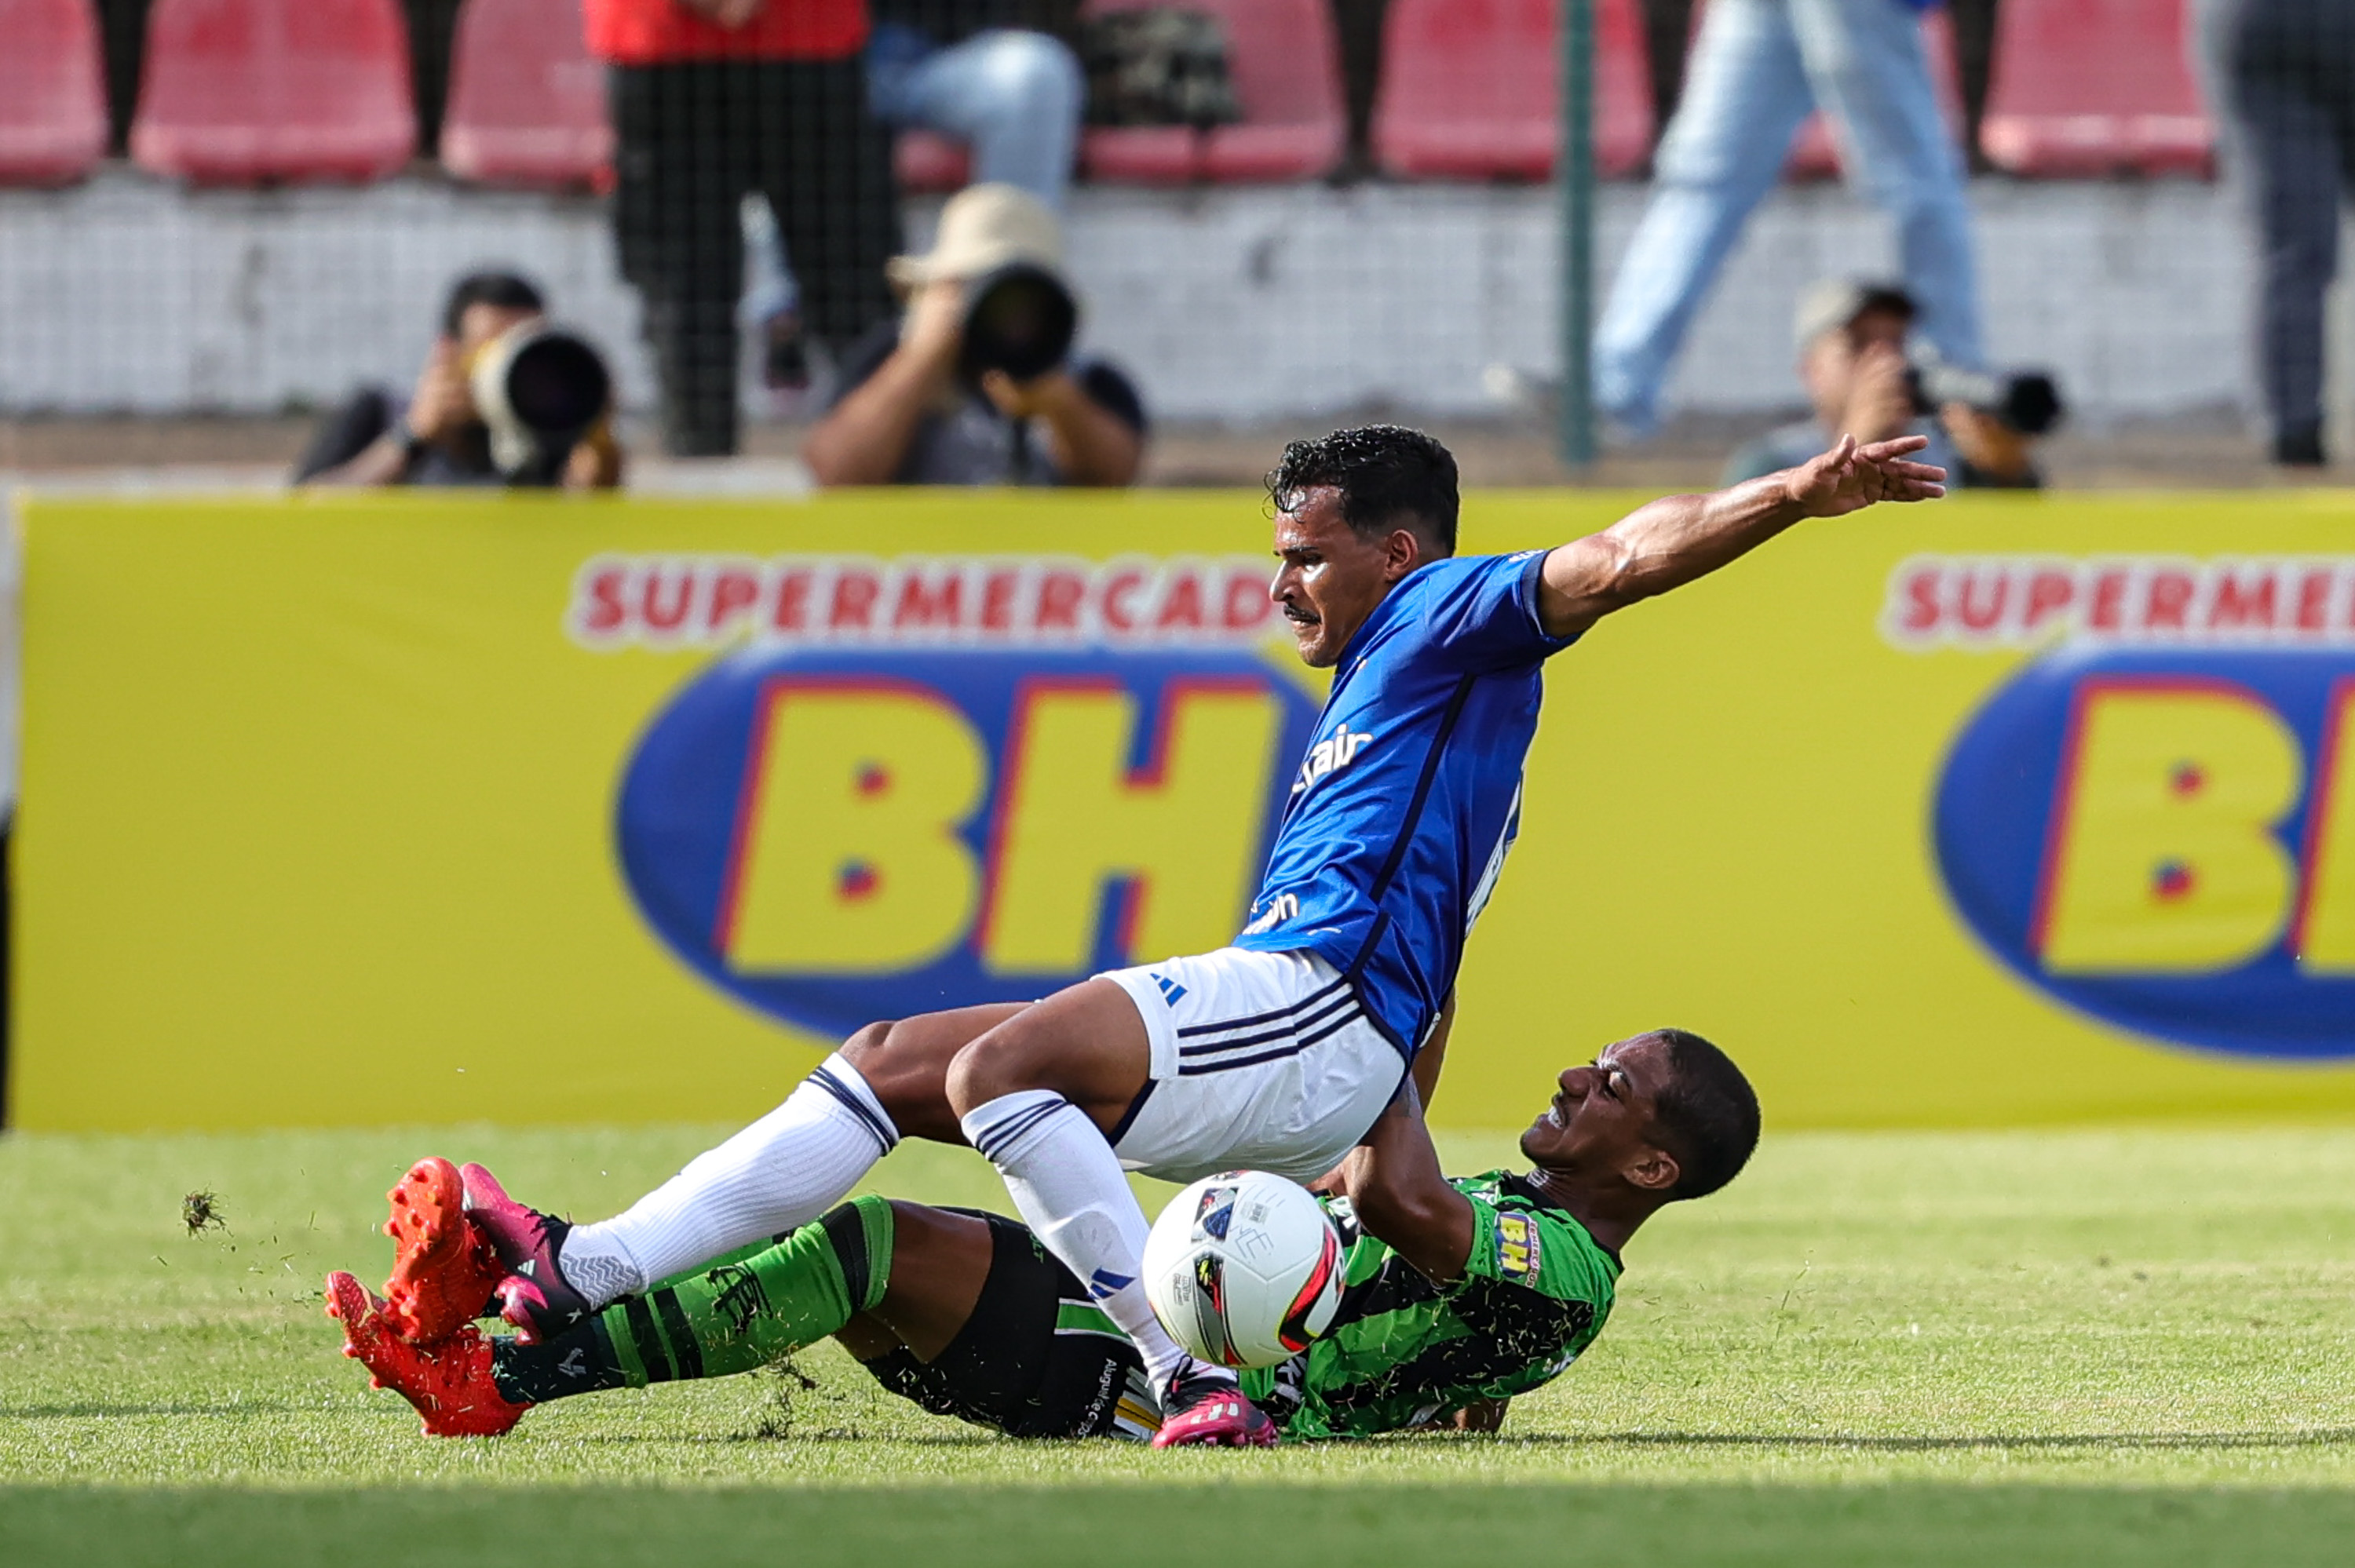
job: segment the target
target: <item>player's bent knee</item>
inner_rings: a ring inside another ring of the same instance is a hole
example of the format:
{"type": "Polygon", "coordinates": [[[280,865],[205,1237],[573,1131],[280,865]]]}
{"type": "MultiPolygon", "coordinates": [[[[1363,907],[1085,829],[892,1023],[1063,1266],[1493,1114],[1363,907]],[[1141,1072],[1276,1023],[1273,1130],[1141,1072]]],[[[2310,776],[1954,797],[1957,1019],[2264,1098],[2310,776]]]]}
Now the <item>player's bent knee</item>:
{"type": "Polygon", "coordinates": [[[927,1113],[941,1105],[941,1064],[903,1039],[895,1043],[894,1033],[902,1029],[901,1021],[879,1021],[862,1027],[847,1039],[840,1054],[858,1073],[902,1132],[933,1137],[927,1113]]]}
{"type": "Polygon", "coordinates": [[[1026,1089],[1058,1087],[1054,1083],[1043,1081],[1022,1030],[999,1029],[981,1037],[960,1050],[949,1065],[945,1084],[948,1101],[960,1116],[1005,1095],[1026,1089]]]}
{"type": "Polygon", "coordinates": [[[986,1033],[959,1051],[949,1065],[946,1079],[947,1098],[960,1115],[1002,1096],[1029,1089],[1046,1089],[1078,1098],[1081,1089],[1074,1082],[1067,1044],[1048,1030],[1027,1027],[1028,1020],[1017,1020],[986,1033]]]}
{"type": "Polygon", "coordinates": [[[865,1075],[869,1074],[870,1062],[886,1048],[890,1033],[898,1024],[898,1020],[885,1020],[869,1022],[847,1036],[840,1053],[865,1075]]]}

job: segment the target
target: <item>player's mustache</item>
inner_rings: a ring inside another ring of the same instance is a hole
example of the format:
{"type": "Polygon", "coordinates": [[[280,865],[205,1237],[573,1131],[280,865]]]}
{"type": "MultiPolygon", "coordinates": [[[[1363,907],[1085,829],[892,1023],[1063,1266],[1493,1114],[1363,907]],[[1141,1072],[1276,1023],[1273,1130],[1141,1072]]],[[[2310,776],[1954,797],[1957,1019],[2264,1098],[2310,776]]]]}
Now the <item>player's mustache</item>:
{"type": "Polygon", "coordinates": [[[1283,606],[1283,612],[1287,619],[1301,624],[1316,624],[1322,618],[1312,611],[1286,600],[1283,606]]]}

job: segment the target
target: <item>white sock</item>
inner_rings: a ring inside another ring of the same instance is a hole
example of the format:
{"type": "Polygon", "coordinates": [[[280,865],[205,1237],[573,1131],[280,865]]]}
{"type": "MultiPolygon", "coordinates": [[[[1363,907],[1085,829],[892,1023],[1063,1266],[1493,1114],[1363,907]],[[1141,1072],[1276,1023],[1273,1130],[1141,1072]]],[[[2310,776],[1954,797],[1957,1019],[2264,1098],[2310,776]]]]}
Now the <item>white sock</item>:
{"type": "Polygon", "coordinates": [[[1108,1141],[1087,1117],[1062,1097],[1050,1091],[1024,1089],[975,1107],[960,1123],[966,1139],[998,1169],[1018,1212],[1042,1243],[1081,1280],[1137,1346],[1156,1390],[1188,1359],[1156,1319],[1141,1282],[1141,1254],[1149,1229],[1108,1141]]]}
{"type": "Polygon", "coordinates": [[[617,1217],[570,1230],[558,1257],[567,1281],[599,1307],[744,1245],[796,1229],[836,1205],[898,1139],[897,1128],[858,1071],[838,1054],[829,1056],[777,1109],[689,1162],[681,1171],[617,1217]]]}

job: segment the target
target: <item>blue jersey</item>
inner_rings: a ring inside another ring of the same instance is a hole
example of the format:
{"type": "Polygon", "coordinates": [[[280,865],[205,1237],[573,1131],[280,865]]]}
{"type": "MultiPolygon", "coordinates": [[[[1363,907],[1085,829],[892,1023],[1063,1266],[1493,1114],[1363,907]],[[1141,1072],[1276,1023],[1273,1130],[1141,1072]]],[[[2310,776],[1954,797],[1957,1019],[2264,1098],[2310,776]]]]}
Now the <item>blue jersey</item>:
{"type": "Polygon", "coordinates": [[[1420,567],[1392,588],[1346,646],[1307,755],[1295,779],[1250,922],[1234,945],[1262,951],[1316,951],[1348,977],[1375,1022],[1411,1060],[1455,981],[1465,940],[1490,893],[1517,831],[1523,765],[1540,715],[1542,661],[1575,640],[1549,637],[1540,625],[1536,598],[1546,551],[1444,559],[1420,567]]]}

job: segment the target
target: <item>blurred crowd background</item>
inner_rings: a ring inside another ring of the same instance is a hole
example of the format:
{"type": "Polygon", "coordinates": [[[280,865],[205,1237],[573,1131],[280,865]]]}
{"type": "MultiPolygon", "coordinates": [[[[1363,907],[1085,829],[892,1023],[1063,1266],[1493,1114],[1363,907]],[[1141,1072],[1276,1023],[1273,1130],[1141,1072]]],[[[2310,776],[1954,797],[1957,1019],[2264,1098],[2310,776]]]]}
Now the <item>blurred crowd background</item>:
{"type": "Polygon", "coordinates": [[[0,0],[0,471],[290,478],[309,484],[1075,483],[1247,481],[1285,434],[1365,416],[1434,424],[1458,444],[1472,482],[1700,482],[1789,462],[1834,433],[1920,430],[1972,485],[2327,481],[2355,451],[2355,321],[2337,281],[2345,192],[2355,175],[2355,10],[2343,0],[0,0]],[[1561,462],[1566,342],[1601,461],[1561,462]],[[1562,158],[1565,69],[1584,79],[1589,157],[1562,158]]]}

